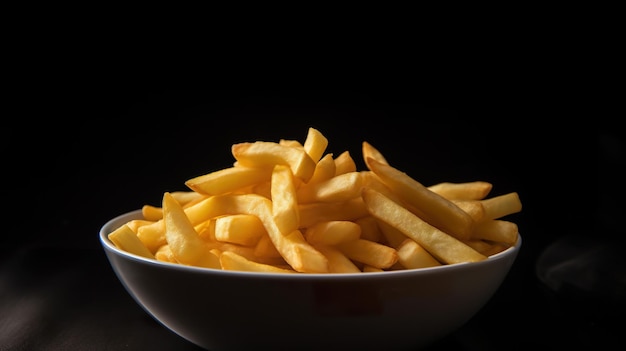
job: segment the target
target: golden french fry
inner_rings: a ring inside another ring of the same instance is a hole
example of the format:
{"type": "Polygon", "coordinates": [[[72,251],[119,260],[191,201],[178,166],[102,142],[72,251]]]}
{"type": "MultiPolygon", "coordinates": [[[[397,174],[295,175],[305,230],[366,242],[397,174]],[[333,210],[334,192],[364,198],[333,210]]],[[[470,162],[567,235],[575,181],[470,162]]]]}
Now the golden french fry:
{"type": "Polygon", "coordinates": [[[484,220],[497,219],[521,211],[521,203],[519,196],[516,192],[510,193],[481,200],[450,200],[466,212],[471,216],[475,223],[486,221],[484,220]]]}
{"type": "Polygon", "coordinates": [[[126,223],[133,232],[137,233],[140,227],[144,226],[145,225],[149,225],[153,223],[153,221],[151,221],[143,219],[133,219],[126,223]]]}
{"type": "Polygon", "coordinates": [[[312,127],[308,129],[308,133],[303,146],[304,150],[308,153],[312,160],[317,163],[321,158],[323,156],[328,144],[328,140],[320,131],[312,127]]]}
{"type": "MultiPolygon", "coordinates": [[[[381,193],[392,200],[407,207],[407,204],[394,192],[372,171],[361,171],[362,185],[363,187],[367,187],[375,190],[381,193]]],[[[412,211],[417,211],[412,208],[408,208],[412,211]]]]}
{"type": "Polygon", "coordinates": [[[213,219],[207,220],[198,224],[194,224],[194,228],[198,234],[199,237],[208,242],[213,242],[217,241],[215,234],[215,226],[216,220],[214,217],[213,219]]]}
{"type": "Polygon", "coordinates": [[[405,202],[409,205],[414,207],[420,211],[420,216],[428,223],[462,240],[469,239],[474,223],[470,215],[449,200],[431,191],[420,183],[405,173],[400,171],[393,167],[379,162],[370,158],[369,164],[372,170],[385,184],[405,202]]]}
{"type": "Polygon", "coordinates": [[[336,167],[335,176],[351,172],[356,172],[357,170],[356,164],[354,160],[348,151],[345,151],[340,154],[334,159],[336,167]]]}
{"type": "Polygon", "coordinates": [[[199,200],[203,198],[204,195],[198,192],[194,191],[174,191],[169,193],[173,196],[173,198],[177,200],[181,206],[185,207],[190,204],[192,204],[199,200]]]}
{"type": "Polygon", "coordinates": [[[358,239],[352,241],[341,243],[336,246],[341,252],[351,259],[362,263],[368,265],[384,269],[390,267],[397,262],[398,258],[397,252],[395,249],[385,245],[371,241],[362,239],[358,239]]]}
{"type": "Polygon", "coordinates": [[[185,182],[186,186],[198,193],[206,195],[216,195],[228,193],[253,185],[260,183],[264,181],[269,181],[273,171],[272,167],[243,167],[235,166],[216,171],[190,179],[185,182]]]}
{"type": "Polygon", "coordinates": [[[439,266],[442,264],[434,258],[430,253],[413,240],[407,238],[401,243],[397,249],[399,263],[406,269],[415,269],[429,267],[439,266]]]}
{"type": "Polygon", "coordinates": [[[124,224],[109,234],[108,233],[108,238],[119,248],[130,253],[140,256],[148,258],[154,258],[154,255],[150,251],[142,242],[137,236],[135,232],[126,224],[124,224]]]}
{"type": "Polygon", "coordinates": [[[325,181],[308,186],[304,185],[297,190],[297,201],[301,204],[315,202],[340,202],[349,200],[359,196],[362,185],[362,178],[359,172],[348,172],[333,177],[325,181]]]}
{"type": "Polygon", "coordinates": [[[219,259],[222,269],[227,270],[273,273],[295,273],[294,270],[282,268],[272,265],[255,262],[248,259],[231,251],[224,251],[220,253],[219,259]]]}
{"type": "Polygon", "coordinates": [[[175,258],[168,244],[165,244],[158,248],[154,256],[159,261],[167,262],[172,263],[178,263],[178,262],[175,258]]]}
{"type": "MultiPolygon", "coordinates": [[[[465,262],[475,262],[484,260],[486,257],[462,242],[453,236],[446,233],[426,222],[408,210],[373,189],[364,188],[362,196],[370,214],[382,221],[394,227],[410,238],[414,240],[424,248],[439,261],[446,264],[451,264],[465,262]]],[[[384,227],[380,226],[384,233],[384,227]]]]}
{"type": "Polygon", "coordinates": [[[493,244],[493,243],[480,239],[468,239],[470,240],[465,240],[464,243],[476,250],[482,253],[485,251],[489,250],[489,249],[493,244]]]}
{"type": "Polygon", "coordinates": [[[372,145],[366,141],[362,141],[362,156],[367,168],[371,170],[370,166],[368,163],[368,159],[373,159],[381,163],[389,165],[388,161],[386,159],[381,152],[372,145]]]}
{"type": "Polygon", "coordinates": [[[154,222],[141,226],[137,228],[137,236],[148,249],[154,254],[158,248],[167,243],[165,235],[165,226],[163,220],[161,220],[154,222]]]}
{"type": "Polygon", "coordinates": [[[510,246],[501,243],[491,242],[480,239],[471,239],[464,242],[467,243],[466,244],[486,256],[490,256],[494,254],[498,253],[504,250],[510,246]]]}
{"type": "Polygon", "coordinates": [[[360,238],[372,241],[379,242],[383,239],[382,233],[378,225],[378,221],[375,217],[371,216],[367,216],[354,220],[354,223],[358,224],[361,229],[361,233],[360,238]]]}
{"type": "Polygon", "coordinates": [[[506,216],[510,214],[516,213],[521,211],[522,207],[521,201],[517,192],[512,192],[507,194],[492,197],[488,199],[484,199],[480,201],[483,206],[485,213],[485,218],[490,219],[497,219],[506,216]]]}
{"type": "Polygon", "coordinates": [[[510,247],[504,244],[500,243],[493,243],[493,244],[490,249],[480,252],[487,256],[491,256],[501,252],[505,250],[510,247]]]}
{"type": "Polygon", "coordinates": [[[214,242],[208,242],[207,245],[211,251],[218,257],[220,256],[222,252],[232,252],[247,259],[248,260],[264,264],[267,264],[284,267],[287,264],[280,254],[276,257],[262,256],[258,256],[257,253],[256,247],[250,246],[244,246],[236,244],[225,242],[216,241],[214,242]]]}
{"type": "Polygon", "coordinates": [[[142,205],[142,215],[145,220],[152,221],[157,221],[161,219],[162,219],[163,215],[162,209],[159,207],[154,206],[145,204],[147,205],[142,205]]]}
{"type": "Polygon", "coordinates": [[[282,258],[279,252],[271,241],[269,236],[267,233],[261,237],[255,247],[254,252],[255,257],[260,258],[265,258],[269,259],[282,258]]]}
{"type": "Polygon", "coordinates": [[[358,273],[362,271],[342,252],[336,248],[331,246],[319,245],[315,245],[315,248],[327,257],[329,264],[329,273],[358,273]]]}
{"type": "MultiPolygon", "coordinates": [[[[197,192],[193,191],[177,191],[171,193],[172,197],[184,208],[192,205],[203,198],[203,195],[197,192]]],[[[142,208],[142,214],[144,219],[150,221],[157,221],[163,218],[163,212],[161,207],[154,206],[145,204],[142,208]]]]}
{"type": "Polygon", "coordinates": [[[303,234],[308,242],[315,246],[320,245],[336,245],[343,242],[352,241],[360,238],[361,232],[361,228],[357,223],[350,221],[329,221],[327,222],[320,222],[305,229],[303,234]]]}
{"type": "Polygon", "coordinates": [[[472,239],[479,239],[502,243],[511,246],[517,242],[518,232],[518,227],[516,223],[508,221],[495,219],[493,220],[487,220],[477,224],[472,234],[472,239]]]}
{"type": "Polygon", "coordinates": [[[371,272],[384,272],[384,270],[380,268],[368,265],[363,265],[362,272],[366,273],[371,272]]]}
{"type": "MultiPolygon", "coordinates": [[[[295,230],[290,234],[286,236],[287,241],[291,244],[291,251],[287,251],[285,248],[281,254],[293,269],[299,272],[314,273],[328,273],[328,259],[305,240],[302,234],[299,230],[295,230]]],[[[281,250],[277,245],[277,249],[281,250]]]]}
{"type": "Polygon", "coordinates": [[[486,197],[492,189],[492,184],[484,181],[474,181],[472,182],[464,182],[460,183],[444,182],[429,186],[428,189],[436,193],[449,200],[480,200],[486,197]]]}
{"type": "Polygon", "coordinates": [[[300,219],[296,189],[294,183],[293,175],[290,168],[284,165],[275,165],[271,180],[271,198],[273,217],[275,222],[281,233],[288,234],[299,228],[300,223],[300,219]]]}
{"type": "Polygon", "coordinates": [[[163,195],[163,219],[165,227],[165,237],[175,259],[182,264],[209,268],[222,269],[218,257],[211,253],[205,242],[199,237],[181,205],[167,192],[163,195]]]}
{"type": "Polygon", "coordinates": [[[252,143],[248,142],[233,144],[231,148],[232,154],[237,161],[238,165],[249,167],[265,167],[279,165],[286,165],[290,167],[294,176],[307,183],[315,171],[316,163],[303,148],[293,147],[283,145],[273,142],[257,141],[252,143]]]}
{"type": "Polygon", "coordinates": [[[280,139],[279,142],[280,145],[288,146],[290,147],[303,148],[303,146],[299,141],[295,140],[280,139]]]}
{"type": "Polygon", "coordinates": [[[309,181],[301,186],[310,186],[327,180],[335,176],[336,170],[335,162],[332,154],[326,154],[317,162],[315,170],[313,175],[309,181]]]}
{"type": "Polygon", "coordinates": [[[485,220],[485,209],[483,205],[480,200],[449,200],[451,201],[460,208],[471,216],[475,223],[485,220]]]}
{"type": "Polygon", "coordinates": [[[247,246],[252,246],[256,245],[263,234],[266,233],[265,228],[259,218],[253,215],[245,214],[236,214],[217,217],[214,223],[214,234],[215,240],[225,242],[247,246]]]}
{"type": "Polygon", "coordinates": [[[312,226],[316,223],[328,221],[341,220],[347,220],[352,221],[368,215],[367,209],[361,197],[357,197],[347,201],[334,203],[329,203],[317,202],[299,205],[300,219],[300,226],[304,228],[312,226]]]}
{"type": "Polygon", "coordinates": [[[407,235],[404,234],[401,230],[390,224],[382,220],[378,220],[378,225],[385,239],[386,244],[394,248],[399,248],[402,243],[407,239],[407,235]]]}
{"type": "Polygon", "coordinates": [[[260,195],[265,197],[271,200],[271,179],[270,181],[266,181],[253,185],[248,192],[240,192],[240,194],[244,194],[249,193],[260,195]]]}
{"type": "MultiPolygon", "coordinates": [[[[203,195],[197,192],[193,191],[175,191],[170,193],[172,196],[181,206],[186,207],[191,205],[201,199],[202,199],[203,195]]],[[[144,220],[155,222],[154,221],[162,220],[163,216],[162,208],[160,207],[145,204],[142,208],[142,213],[144,220]]]]}

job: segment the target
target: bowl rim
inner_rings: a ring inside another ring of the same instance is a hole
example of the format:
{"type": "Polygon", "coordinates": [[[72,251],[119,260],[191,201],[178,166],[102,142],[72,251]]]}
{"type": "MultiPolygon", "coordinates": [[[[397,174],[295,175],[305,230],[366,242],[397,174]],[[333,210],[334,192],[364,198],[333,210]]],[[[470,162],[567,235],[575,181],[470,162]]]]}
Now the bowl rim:
{"type": "Polygon", "coordinates": [[[138,209],[118,215],[102,225],[99,231],[99,241],[105,250],[115,255],[120,256],[126,259],[156,267],[164,268],[169,270],[200,273],[209,273],[235,277],[258,278],[266,279],[270,278],[277,279],[320,279],[329,280],[338,279],[342,280],[351,279],[361,280],[369,278],[396,277],[435,274],[441,272],[454,271],[472,267],[478,268],[483,265],[487,265],[500,260],[515,259],[522,245],[522,238],[519,231],[516,244],[479,262],[466,262],[414,269],[406,269],[380,272],[354,273],[293,273],[257,272],[226,270],[192,266],[161,261],[140,256],[123,250],[117,247],[107,238],[114,228],[112,224],[126,220],[142,218],[142,210],[138,209]]]}

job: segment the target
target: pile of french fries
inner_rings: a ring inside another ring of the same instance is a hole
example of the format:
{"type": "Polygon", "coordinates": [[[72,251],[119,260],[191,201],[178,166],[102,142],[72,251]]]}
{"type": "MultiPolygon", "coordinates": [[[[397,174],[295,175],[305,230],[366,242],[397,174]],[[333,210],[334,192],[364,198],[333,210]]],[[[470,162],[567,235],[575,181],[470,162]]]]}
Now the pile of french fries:
{"type": "Polygon", "coordinates": [[[109,234],[108,238],[119,248],[130,253],[164,262],[223,270],[284,273],[351,273],[414,269],[467,262],[481,261],[515,244],[518,239],[518,226],[502,217],[521,211],[521,200],[516,192],[487,198],[492,188],[492,183],[481,181],[458,183],[443,182],[427,187],[391,165],[380,151],[367,142],[362,142],[362,154],[367,170],[358,170],[348,150],[336,156],[326,152],[329,140],[316,128],[309,128],[304,142],[282,139],[277,142],[259,141],[233,144],[231,150],[235,160],[232,167],[214,171],[185,181],[190,191],[164,192],[161,207],[145,204],[142,209],[143,219],[130,220],[109,234]]]}

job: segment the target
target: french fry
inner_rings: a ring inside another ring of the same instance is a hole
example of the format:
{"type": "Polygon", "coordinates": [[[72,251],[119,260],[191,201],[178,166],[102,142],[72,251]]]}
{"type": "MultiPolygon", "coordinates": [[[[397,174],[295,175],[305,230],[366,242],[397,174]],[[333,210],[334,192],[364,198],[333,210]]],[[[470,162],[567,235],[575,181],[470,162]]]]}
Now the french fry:
{"type": "Polygon", "coordinates": [[[163,218],[163,213],[162,208],[146,204],[142,206],[142,215],[145,220],[152,221],[157,221],[163,218]]]}
{"type": "Polygon", "coordinates": [[[217,269],[221,269],[218,257],[209,252],[209,249],[204,241],[198,235],[185,213],[181,205],[167,192],[163,195],[163,202],[162,206],[164,215],[163,219],[165,227],[165,237],[175,259],[182,264],[217,269]]]}
{"type": "Polygon", "coordinates": [[[384,164],[389,165],[388,161],[386,159],[382,153],[372,145],[366,141],[362,141],[362,156],[365,162],[368,169],[372,169],[368,163],[368,159],[372,159],[384,164]]]}
{"type": "Polygon", "coordinates": [[[382,220],[378,220],[378,225],[385,239],[387,245],[397,249],[407,238],[407,237],[401,230],[390,224],[382,220]]]}
{"type": "Polygon", "coordinates": [[[357,170],[356,164],[354,160],[348,151],[345,151],[340,154],[334,159],[336,169],[335,176],[351,172],[356,172],[357,170]]]}
{"type": "Polygon", "coordinates": [[[319,245],[315,245],[316,249],[322,253],[328,259],[329,265],[329,273],[360,273],[361,271],[345,254],[336,248],[332,246],[319,245]]]}
{"type": "Polygon", "coordinates": [[[194,191],[173,191],[169,193],[171,194],[173,198],[177,200],[181,206],[185,207],[196,202],[204,197],[204,195],[198,192],[194,191]]]}
{"type": "Polygon", "coordinates": [[[449,200],[482,200],[487,196],[492,189],[493,184],[483,181],[475,181],[471,182],[464,182],[460,183],[444,182],[429,186],[428,189],[449,200]]]}
{"type": "Polygon", "coordinates": [[[298,201],[292,172],[290,168],[284,165],[276,165],[273,171],[271,181],[271,195],[273,218],[280,232],[284,234],[288,234],[299,228],[300,222],[300,218],[298,206],[298,201]]]}
{"type": "Polygon", "coordinates": [[[342,202],[330,203],[317,202],[306,204],[299,204],[300,220],[300,227],[309,227],[319,222],[338,220],[348,220],[352,221],[365,216],[369,214],[361,196],[347,201],[342,202]]]}
{"type": "MultiPolygon", "coordinates": [[[[403,200],[382,181],[374,172],[370,171],[361,171],[362,183],[363,187],[367,187],[375,190],[381,193],[392,200],[398,203],[403,204],[403,200]]],[[[410,209],[413,211],[415,209],[410,209]]]]}
{"type": "Polygon", "coordinates": [[[218,195],[232,192],[249,186],[258,184],[264,181],[269,181],[273,171],[272,167],[265,165],[265,167],[240,167],[236,166],[219,170],[190,179],[185,182],[186,186],[198,193],[206,195],[218,195]]]}
{"type": "Polygon", "coordinates": [[[384,272],[384,270],[380,268],[371,266],[369,265],[363,265],[362,272],[366,273],[371,272],[384,272]]]}
{"type": "Polygon", "coordinates": [[[241,192],[241,194],[251,193],[263,196],[271,200],[271,181],[263,181],[265,182],[258,183],[251,187],[249,192],[241,192]]]}
{"type": "Polygon", "coordinates": [[[398,257],[398,261],[405,269],[415,269],[429,267],[439,266],[442,264],[434,258],[431,254],[413,240],[407,238],[401,243],[397,249],[398,257]]]}
{"type": "Polygon", "coordinates": [[[303,144],[296,140],[280,139],[278,143],[281,145],[286,146],[300,148],[304,148],[303,144]]]}
{"type": "Polygon", "coordinates": [[[493,243],[493,245],[488,249],[481,252],[483,254],[487,256],[491,256],[499,253],[511,247],[502,243],[493,243]]]}
{"type": "Polygon", "coordinates": [[[171,263],[178,263],[178,262],[175,258],[168,244],[165,244],[158,248],[154,256],[156,260],[171,263]]]}
{"type": "Polygon", "coordinates": [[[333,177],[325,181],[309,186],[301,186],[297,191],[297,200],[300,204],[315,202],[340,202],[349,200],[359,196],[362,185],[362,178],[360,172],[347,172],[333,177]]]}
{"type": "Polygon", "coordinates": [[[336,170],[335,161],[332,154],[326,154],[317,162],[315,170],[313,175],[309,181],[309,182],[300,186],[311,186],[318,183],[325,181],[335,176],[336,170]]]}
{"type": "Polygon", "coordinates": [[[148,258],[154,258],[154,255],[150,251],[141,241],[137,236],[133,230],[126,224],[124,224],[109,234],[108,233],[108,238],[119,248],[130,253],[140,256],[148,258]]]}
{"type": "Polygon", "coordinates": [[[137,236],[141,241],[150,251],[150,252],[155,253],[158,248],[167,243],[165,235],[165,226],[163,220],[159,220],[139,227],[137,229],[137,236]]]}
{"type": "Polygon", "coordinates": [[[279,165],[286,165],[290,167],[294,176],[307,183],[315,171],[316,163],[303,148],[293,147],[282,145],[273,142],[257,141],[252,143],[248,142],[233,144],[231,148],[231,152],[239,165],[247,167],[265,167],[279,165]]]}
{"type": "Polygon", "coordinates": [[[133,219],[126,223],[133,232],[137,233],[140,227],[145,226],[143,225],[148,225],[153,223],[153,221],[151,221],[143,219],[133,219]]]}
{"type": "Polygon", "coordinates": [[[522,206],[521,201],[517,192],[512,192],[507,194],[506,194],[489,198],[490,199],[484,199],[480,201],[484,209],[485,213],[485,218],[490,219],[497,219],[515,213],[522,211],[522,206]]]}
{"type": "Polygon", "coordinates": [[[194,228],[198,234],[199,237],[208,242],[213,242],[217,241],[215,234],[215,230],[216,218],[212,218],[214,219],[207,220],[198,224],[194,224],[194,228]]]}
{"type": "Polygon", "coordinates": [[[475,262],[484,260],[486,257],[454,237],[431,225],[403,207],[373,189],[364,188],[362,196],[370,214],[399,230],[408,237],[414,240],[423,247],[440,262],[447,264],[452,264],[464,262],[475,262]]]}
{"type": "Polygon", "coordinates": [[[379,162],[370,158],[368,163],[375,174],[396,194],[404,201],[411,206],[417,208],[420,212],[422,219],[434,226],[443,230],[461,240],[469,239],[473,228],[474,222],[469,214],[465,212],[449,200],[431,191],[420,183],[405,173],[400,171],[393,167],[379,162]]]}
{"type": "Polygon", "coordinates": [[[480,200],[449,200],[451,201],[460,208],[471,216],[475,223],[481,222],[486,219],[485,209],[483,205],[480,200]]]}
{"type": "Polygon", "coordinates": [[[317,163],[323,156],[328,144],[328,139],[318,130],[314,128],[309,128],[307,136],[303,146],[304,150],[308,153],[312,160],[317,163]]]}
{"type": "Polygon", "coordinates": [[[361,234],[361,227],[356,223],[352,221],[329,221],[327,222],[320,222],[305,229],[303,234],[308,242],[315,246],[320,245],[336,245],[341,243],[355,240],[360,238],[361,234]]]}
{"type": "Polygon", "coordinates": [[[231,251],[223,251],[219,256],[219,261],[222,269],[229,270],[272,273],[295,273],[295,271],[290,269],[280,268],[273,265],[260,263],[249,260],[243,256],[231,251]]]}
{"type": "Polygon", "coordinates": [[[521,211],[521,203],[519,196],[516,192],[510,193],[481,200],[450,200],[471,216],[475,223],[477,223],[492,219],[497,219],[521,211]]]}
{"type": "Polygon", "coordinates": [[[255,247],[254,252],[255,257],[271,259],[279,258],[283,259],[280,253],[271,241],[269,235],[265,234],[259,240],[255,247]]]}
{"type": "Polygon", "coordinates": [[[269,264],[283,267],[288,266],[285,260],[279,255],[274,257],[259,255],[257,253],[256,247],[246,246],[225,242],[216,241],[212,242],[208,242],[207,245],[211,252],[213,252],[218,258],[222,252],[232,252],[247,259],[247,260],[264,264],[269,264]]]}
{"type": "Polygon", "coordinates": [[[510,246],[505,244],[494,242],[487,241],[480,239],[472,239],[465,241],[466,244],[486,256],[490,256],[500,252],[508,248],[510,246]]]}
{"type": "Polygon", "coordinates": [[[352,260],[360,262],[364,264],[384,269],[390,267],[397,262],[398,258],[397,252],[395,249],[385,245],[371,241],[362,239],[359,239],[342,243],[341,243],[336,246],[342,253],[352,260]]]}
{"type": "MultiPolygon", "coordinates": [[[[182,206],[185,207],[189,206],[202,199],[203,195],[197,192],[193,191],[175,191],[170,193],[175,200],[182,206]]],[[[142,208],[142,214],[144,219],[148,221],[157,221],[163,218],[163,212],[161,207],[146,204],[142,208]]]]}
{"type": "Polygon", "coordinates": [[[358,224],[361,229],[361,233],[360,238],[371,241],[380,242],[383,238],[382,233],[378,225],[378,221],[375,217],[371,216],[367,216],[354,220],[354,223],[358,224]]]}
{"type": "Polygon", "coordinates": [[[262,235],[266,233],[265,228],[259,218],[253,215],[245,214],[236,214],[217,217],[215,220],[214,234],[215,240],[225,242],[247,246],[253,246],[257,244],[262,235]]]}
{"type": "Polygon", "coordinates": [[[516,243],[518,235],[518,227],[516,223],[504,220],[487,220],[477,224],[472,235],[472,239],[477,239],[488,240],[505,244],[508,246],[512,246],[516,243]]]}

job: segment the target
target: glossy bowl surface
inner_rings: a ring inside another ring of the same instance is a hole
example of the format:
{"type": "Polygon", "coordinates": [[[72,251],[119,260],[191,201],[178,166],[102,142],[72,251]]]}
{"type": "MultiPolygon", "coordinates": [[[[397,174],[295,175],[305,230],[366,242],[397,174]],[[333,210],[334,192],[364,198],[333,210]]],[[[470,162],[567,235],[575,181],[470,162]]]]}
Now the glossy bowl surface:
{"type": "Polygon", "coordinates": [[[141,209],[115,217],[104,224],[99,233],[101,243],[113,270],[127,291],[143,309],[164,326],[189,341],[209,350],[248,350],[252,349],[295,350],[404,350],[414,350],[428,345],[461,327],[483,307],[500,286],[515,260],[523,241],[519,237],[516,245],[481,262],[450,265],[429,268],[375,273],[337,274],[296,274],[256,273],[208,269],[161,262],[133,255],[116,248],[106,235],[131,219],[141,218],[141,209]]]}

